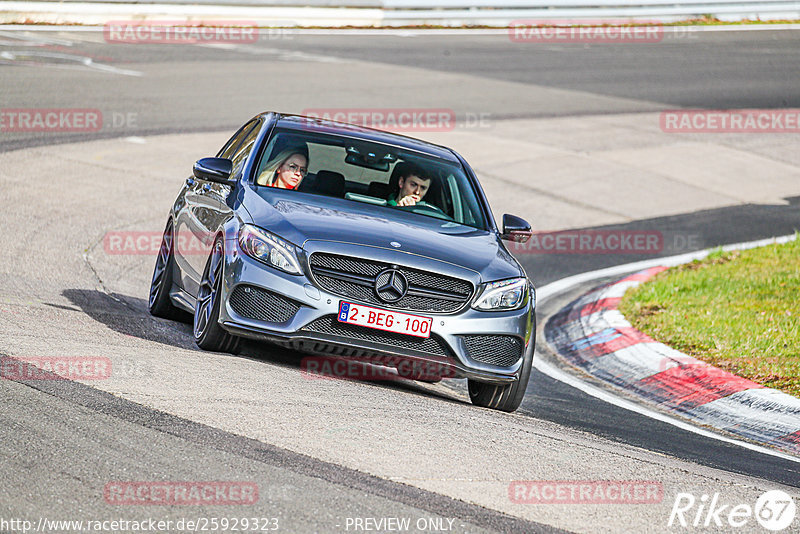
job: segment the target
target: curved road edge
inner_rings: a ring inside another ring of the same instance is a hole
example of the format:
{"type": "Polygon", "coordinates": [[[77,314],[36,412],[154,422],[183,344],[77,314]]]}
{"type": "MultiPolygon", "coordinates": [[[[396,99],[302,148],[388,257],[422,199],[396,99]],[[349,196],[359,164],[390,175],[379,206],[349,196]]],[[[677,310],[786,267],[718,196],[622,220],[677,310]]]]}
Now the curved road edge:
{"type": "MultiPolygon", "coordinates": [[[[615,308],[626,289],[640,283],[665,268],[704,258],[712,249],[697,252],[622,265],[565,278],[544,286],[537,291],[540,305],[580,286],[612,277],[618,278],[606,285],[595,284],[594,289],[574,300],[544,321],[542,341],[559,360],[553,363],[541,357],[535,359],[534,366],[548,376],[577,388],[590,395],[615,405],[702,435],[800,463],[800,457],[792,455],[800,452],[797,437],[800,433],[800,400],[786,394],[732,375],[654,341],[632,327],[615,308]],[[599,381],[599,386],[579,377],[580,371],[599,381]],[[707,430],[707,426],[723,432],[733,437],[707,430]]],[[[794,240],[794,234],[781,237],[728,245],[723,250],[741,250],[794,240]]]]}

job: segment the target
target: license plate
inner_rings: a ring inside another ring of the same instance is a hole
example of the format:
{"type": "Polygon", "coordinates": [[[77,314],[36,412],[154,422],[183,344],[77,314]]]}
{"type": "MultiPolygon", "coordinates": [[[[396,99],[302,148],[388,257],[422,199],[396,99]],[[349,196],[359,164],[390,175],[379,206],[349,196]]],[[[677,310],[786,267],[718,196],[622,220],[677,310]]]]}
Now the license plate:
{"type": "Polygon", "coordinates": [[[341,301],[339,307],[338,320],[343,323],[354,324],[371,328],[425,338],[430,337],[430,331],[432,323],[432,318],[385,310],[357,304],[341,301]]]}

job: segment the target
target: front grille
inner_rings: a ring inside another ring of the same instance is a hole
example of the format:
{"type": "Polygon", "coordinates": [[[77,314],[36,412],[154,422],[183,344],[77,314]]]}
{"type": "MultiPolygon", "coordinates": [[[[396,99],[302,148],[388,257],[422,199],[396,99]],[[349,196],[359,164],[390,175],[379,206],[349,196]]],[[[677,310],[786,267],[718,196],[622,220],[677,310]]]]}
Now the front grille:
{"type": "Polygon", "coordinates": [[[321,287],[340,296],[383,306],[389,305],[396,309],[419,312],[450,313],[458,311],[466,305],[473,293],[473,286],[469,281],[401,266],[396,266],[386,263],[319,252],[311,255],[309,261],[312,272],[321,287]],[[378,298],[375,292],[375,281],[378,274],[393,266],[408,280],[408,291],[404,297],[390,304],[378,298]]]}
{"type": "Polygon", "coordinates": [[[393,352],[393,348],[403,348],[442,357],[447,357],[451,354],[443,340],[434,334],[427,338],[418,338],[397,333],[383,331],[345,323],[338,322],[336,315],[329,315],[320,318],[308,324],[301,331],[312,332],[373,343],[386,346],[386,350],[393,352]]]}
{"type": "Polygon", "coordinates": [[[234,312],[243,317],[262,321],[280,323],[290,320],[299,310],[300,305],[282,296],[256,286],[240,285],[235,288],[230,297],[229,301],[234,312]]]}
{"type": "Polygon", "coordinates": [[[484,363],[503,367],[507,367],[516,363],[522,355],[523,343],[521,339],[515,336],[499,335],[465,335],[460,337],[463,339],[469,357],[477,361],[484,363]]]}

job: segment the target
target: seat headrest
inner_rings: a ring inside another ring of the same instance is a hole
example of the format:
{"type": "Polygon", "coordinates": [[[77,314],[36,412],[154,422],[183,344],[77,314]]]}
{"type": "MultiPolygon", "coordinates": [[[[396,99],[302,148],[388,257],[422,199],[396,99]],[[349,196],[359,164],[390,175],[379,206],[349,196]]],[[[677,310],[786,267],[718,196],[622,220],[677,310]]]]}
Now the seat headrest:
{"type": "Polygon", "coordinates": [[[370,196],[378,198],[387,199],[391,191],[390,185],[386,183],[378,181],[374,181],[369,183],[367,194],[370,196]]]}
{"type": "Polygon", "coordinates": [[[334,171],[321,170],[317,172],[312,191],[318,194],[343,198],[345,194],[345,179],[342,174],[334,171]]]}

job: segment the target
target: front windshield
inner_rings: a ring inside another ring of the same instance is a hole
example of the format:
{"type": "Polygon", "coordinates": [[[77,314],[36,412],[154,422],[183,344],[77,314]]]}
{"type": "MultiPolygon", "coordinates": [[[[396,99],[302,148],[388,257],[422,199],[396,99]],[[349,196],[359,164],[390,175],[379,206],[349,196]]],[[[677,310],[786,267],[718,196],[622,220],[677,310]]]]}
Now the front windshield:
{"type": "Polygon", "coordinates": [[[368,204],[384,209],[401,210],[423,216],[441,219],[485,230],[486,222],[476,194],[460,165],[398,147],[344,137],[278,130],[264,149],[255,176],[255,186],[281,188],[368,204]]]}

